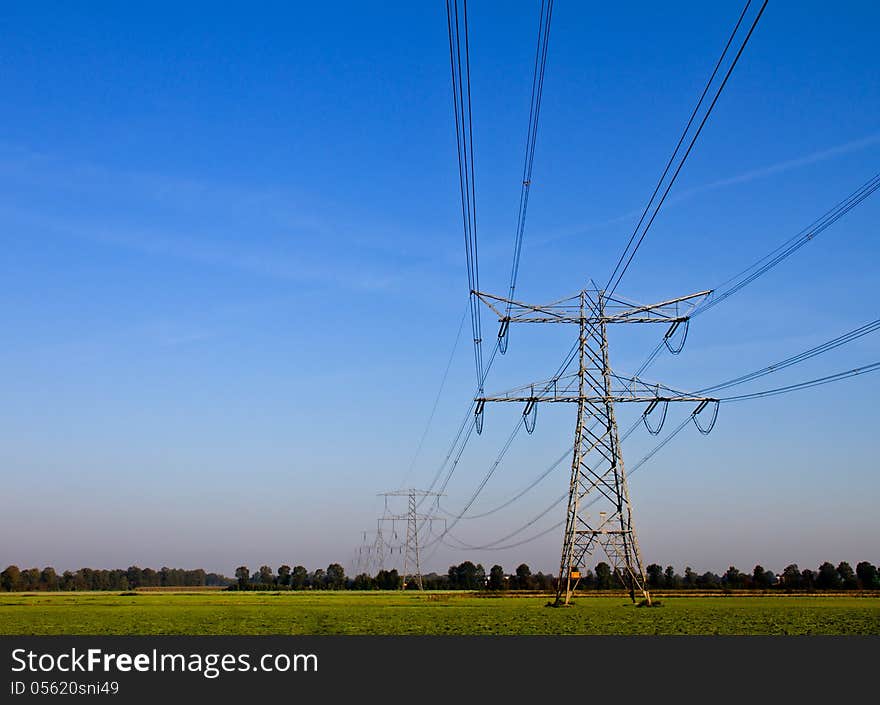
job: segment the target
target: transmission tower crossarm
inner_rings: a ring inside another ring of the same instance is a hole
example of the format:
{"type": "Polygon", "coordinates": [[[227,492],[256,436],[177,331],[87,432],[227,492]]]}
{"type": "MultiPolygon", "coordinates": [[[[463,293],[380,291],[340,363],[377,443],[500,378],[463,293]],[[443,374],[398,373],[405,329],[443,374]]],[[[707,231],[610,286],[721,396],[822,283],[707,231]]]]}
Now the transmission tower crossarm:
{"type": "Polygon", "coordinates": [[[695,300],[704,298],[711,294],[711,290],[702,291],[652,304],[643,305],[625,301],[619,298],[605,299],[603,292],[590,289],[582,291],[575,295],[544,304],[532,304],[478,291],[472,293],[496,315],[502,324],[517,323],[558,323],[579,324],[583,321],[588,324],[611,323],[660,323],[673,324],[686,322],[692,309],[696,306],[695,300]],[[593,302],[601,296],[605,305],[600,313],[593,302]],[[587,300],[584,308],[580,304],[581,296],[587,300]],[[683,313],[681,304],[688,304],[687,309],[683,313]]]}
{"type": "Polygon", "coordinates": [[[427,520],[439,521],[438,517],[428,514],[416,513],[412,514],[408,513],[404,514],[387,515],[379,518],[379,521],[405,521],[412,516],[419,520],[429,521],[427,520]]]}
{"type": "MultiPolygon", "coordinates": [[[[672,402],[715,402],[716,398],[681,391],[659,383],[648,382],[634,376],[627,377],[611,373],[610,376],[616,384],[611,387],[610,394],[591,394],[582,395],[580,385],[575,388],[581,372],[520,386],[509,390],[475,398],[476,403],[497,402],[514,402],[531,404],[539,402],[562,403],[575,403],[583,400],[589,403],[598,403],[607,401],[629,403],[633,402],[654,404],[672,402]]],[[[598,371],[585,364],[583,374],[598,382],[598,371]]]]}
{"type": "Polygon", "coordinates": [[[504,402],[527,403],[539,402],[556,403],[577,403],[582,401],[588,403],[602,403],[606,402],[621,403],[686,402],[700,403],[720,401],[716,398],[697,396],[638,396],[622,395],[580,396],[576,394],[568,394],[566,395],[505,396],[495,396],[479,397],[474,400],[478,402],[504,402]]]}
{"type": "MultiPolygon", "coordinates": [[[[610,316],[606,316],[603,310],[603,315],[605,323],[632,322],[673,322],[678,321],[683,322],[689,319],[689,315],[679,315],[678,304],[692,302],[697,299],[704,299],[711,294],[713,290],[705,290],[687,295],[647,305],[636,306],[631,308],[624,308],[624,310],[610,316]],[[654,314],[655,317],[643,318],[637,316],[642,313],[649,314],[654,314]]],[[[603,309],[632,306],[630,303],[612,298],[602,299],[606,302],[603,309]],[[614,305],[609,305],[606,301],[612,301],[614,305]]]]}

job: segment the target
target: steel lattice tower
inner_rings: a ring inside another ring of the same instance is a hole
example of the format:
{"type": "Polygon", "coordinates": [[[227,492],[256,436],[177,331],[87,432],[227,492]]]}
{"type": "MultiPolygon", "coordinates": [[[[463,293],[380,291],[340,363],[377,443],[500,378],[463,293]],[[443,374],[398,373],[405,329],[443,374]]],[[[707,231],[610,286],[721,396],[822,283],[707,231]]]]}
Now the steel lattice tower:
{"type": "Polygon", "coordinates": [[[422,522],[421,529],[435,521],[446,521],[432,515],[418,512],[419,498],[424,498],[429,496],[440,497],[440,493],[414,489],[406,489],[382,494],[386,502],[386,514],[379,519],[379,526],[386,521],[396,522],[401,520],[406,522],[406,535],[403,551],[404,558],[403,562],[402,579],[403,589],[406,589],[408,578],[413,577],[419,590],[424,590],[423,585],[420,564],[420,526],[418,522],[422,522]],[[407,496],[407,514],[387,514],[387,502],[389,497],[407,496]]]}
{"type": "Polygon", "coordinates": [[[355,560],[355,574],[358,575],[365,572],[370,573],[374,570],[384,570],[385,554],[387,547],[384,538],[381,520],[377,522],[377,528],[372,542],[367,541],[367,535],[374,532],[364,532],[364,540],[361,546],[358,548],[355,560]]]}
{"type": "Polygon", "coordinates": [[[615,412],[617,403],[646,402],[645,417],[663,403],[663,414],[669,402],[697,402],[694,415],[716,399],[689,395],[659,384],[648,384],[635,377],[626,378],[614,373],[609,360],[607,325],[622,323],[664,323],[668,325],[667,340],[687,321],[693,302],[711,292],[702,292],[645,306],[622,300],[595,289],[585,289],[575,296],[545,305],[532,305],[479,292],[474,292],[499,318],[502,334],[506,334],[509,323],[565,323],[579,325],[578,372],[494,395],[476,398],[477,429],[481,429],[484,407],[487,402],[517,402],[526,404],[523,413],[527,430],[533,430],[538,402],[567,402],[576,404],[577,412],[566,521],[555,604],[568,604],[580,578],[580,570],[586,558],[600,547],[633,601],[637,592],[650,604],[643,563],[634,525],[615,412]],[[588,496],[599,508],[595,515],[586,513],[588,496]]]}

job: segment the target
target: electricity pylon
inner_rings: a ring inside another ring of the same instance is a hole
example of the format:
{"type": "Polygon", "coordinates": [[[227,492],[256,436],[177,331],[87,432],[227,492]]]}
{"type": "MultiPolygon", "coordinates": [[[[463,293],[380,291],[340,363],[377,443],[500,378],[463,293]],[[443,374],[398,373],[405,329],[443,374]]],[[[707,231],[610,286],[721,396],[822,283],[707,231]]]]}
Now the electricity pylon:
{"type": "Polygon", "coordinates": [[[637,402],[648,403],[643,415],[646,425],[648,416],[661,404],[663,418],[669,402],[691,402],[697,404],[694,417],[716,399],[689,395],[667,387],[617,375],[612,370],[609,359],[607,325],[622,323],[664,323],[670,326],[665,335],[667,344],[681,324],[686,325],[695,300],[706,296],[711,292],[705,291],[645,306],[611,296],[597,289],[585,289],[574,296],[544,305],[532,305],[479,292],[473,293],[498,316],[501,326],[500,335],[506,335],[510,323],[565,323],[579,325],[578,372],[494,395],[476,398],[477,429],[481,429],[484,406],[488,402],[517,402],[526,404],[523,411],[526,430],[533,431],[538,402],[568,402],[578,405],[566,522],[555,604],[568,604],[578,584],[584,560],[600,546],[634,603],[638,591],[650,605],[644,568],[633,522],[632,511],[615,414],[615,404],[637,402]],[[585,499],[592,493],[603,508],[594,517],[586,513],[585,499]]]}
{"type": "Polygon", "coordinates": [[[368,534],[374,532],[364,531],[363,543],[357,550],[355,574],[358,575],[365,572],[371,574],[375,571],[384,569],[386,546],[384,539],[381,519],[377,523],[377,528],[372,542],[368,542],[368,534]]]}
{"type": "Polygon", "coordinates": [[[441,497],[440,493],[414,489],[405,489],[381,494],[385,499],[387,513],[377,521],[381,529],[382,522],[406,521],[406,537],[403,549],[404,557],[402,575],[402,586],[405,590],[409,578],[413,577],[419,590],[424,590],[420,566],[420,545],[419,540],[420,528],[428,527],[429,531],[433,521],[446,521],[433,515],[418,512],[419,499],[430,496],[441,497]],[[388,498],[403,496],[408,498],[407,514],[388,514],[388,498]]]}

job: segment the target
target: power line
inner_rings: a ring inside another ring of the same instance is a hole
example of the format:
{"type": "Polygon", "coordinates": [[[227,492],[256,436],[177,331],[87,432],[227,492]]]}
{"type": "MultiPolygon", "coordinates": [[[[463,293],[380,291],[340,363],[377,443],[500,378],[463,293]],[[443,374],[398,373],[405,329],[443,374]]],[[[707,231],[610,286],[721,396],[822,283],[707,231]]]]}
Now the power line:
{"type": "Polygon", "coordinates": [[[459,11],[458,0],[447,0],[446,4],[452,86],[458,159],[460,192],[468,281],[475,366],[477,383],[482,389],[483,371],[480,307],[472,292],[479,290],[479,276],[473,135],[468,29],[467,0],[463,0],[461,15],[459,11]],[[464,61],[462,61],[462,43],[464,47],[464,61]]]}
{"type": "MultiPolygon", "coordinates": [[[[443,492],[459,462],[465,447],[476,425],[476,415],[470,416],[470,410],[474,408],[473,401],[470,407],[455,440],[429,489],[433,489],[440,473],[454,451],[459,438],[463,438],[455,455],[455,459],[449,469],[440,491],[443,492]]],[[[516,436],[524,425],[523,417],[520,417],[502,449],[462,511],[453,520],[451,526],[455,526],[471,506],[497,468],[516,436]]],[[[575,358],[578,350],[578,342],[576,341],[552,378],[543,385],[540,391],[546,393],[562,375],[575,358]]],[[[499,349],[496,343],[495,352],[499,349]]]]}
{"type": "Polygon", "coordinates": [[[666,165],[650,197],[634,230],[609,279],[609,284],[616,275],[640,228],[675,159],[707,94],[741,24],[750,5],[751,0],[748,0],[745,5],[711,74],[690,117],[687,122],[675,148],[666,165]]]}
{"type": "MultiPolygon", "coordinates": [[[[487,517],[496,513],[508,507],[524,496],[539,484],[571,456],[571,449],[567,448],[563,453],[534,480],[527,486],[499,505],[489,510],[483,512],[462,517],[462,519],[473,520],[487,517]]],[[[451,516],[455,515],[442,508],[440,510],[451,516]]]]}
{"type": "MultiPolygon", "coordinates": [[[[518,273],[528,198],[537,134],[537,130],[546,65],[553,0],[542,1],[539,24],[526,150],[521,197],[511,275],[510,290],[514,290],[518,273]]],[[[463,186],[467,181],[467,169],[462,169],[462,139],[458,139],[460,177],[469,279],[471,316],[477,363],[477,388],[472,398],[479,396],[482,392],[484,383],[499,351],[506,351],[506,337],[499,334],[487,365],[483,365],[482,359],[481,320],[475,292],[479,289],[475,231],[476,227],[475,211],[472,222],[466,215],[467,189],[463,186]],[[473,233],[473,247],[468,233],[473,233]],[[471,251],[474,256],[472,265],[471,251]]],[[[455,457],[443,483],[444,489],[458,464],[475,425],[479,434],[482,429],[482,416],[475,417],[471,415],[475,404],[471,400],[463,420],[442,463],[428,488],[433,489],[451,459],[455,457]]],[[[463,104],[460,75],[456,80],[456,65],[460,65],[460,49],[457,0],[447,0],[447,15],[457,136],[461,134],[459,118],[459,105],[463,104]]],[[[466,0],[464,4],[465,28],[465,48],[467,52],[466,0]]],[[[473,160],[470,161],[471,190],[473,186],[473,160]]],[[[467,86],[470,99],[469,65],[468,61],[467,86]]],[[[473,144],[471,140],[469,146],[472,155],[473,144]]]]}
{"type": "MultiPolygon", "coordinates": [[[[533,489],[565,460],[571,456],[571,448],[566,451],[524,488],[502,503],[489,510],[480,513],[465,516],[463,512],[457,515],[438,506],[441,511],[449,516],[455,516],[459,519],[469,520],[483,518],[496,513],[509,506],[525,495],[533,489]]],[[[638,420],[619,437],[621,441],[626,440],[639,426],[641,422],[638,420]]],[[[493,473],[503,454],[494,461],[492,468],[493,473]]],[[[591,428],[595,428],[598,422],[594,422],[591,428]]],[[[506,443],[504,452],[505,454],[508,447],[506,443]]],[[[521,427],[518,423],[516,431],[521,427]]]]}
{"type": "MultiPolygon", "coordinates": [[[[563,520],[542,531],[528,538],[512,543],[500,546],[493,546],[490,550],[505,550],[518,547],[527,544],[540,538],[560,528],[567,522],[563,520]]],[[[478,547],[472,548],[468,546],[454,546],[444,542],[447,547],[459,550],[465,548],[468,550],[482,550],[478,547]]],[[[565,499],[564,495],[551,509],[555,509],[565,499]]],[[[455,540],[458,541],[457,537],[455,540]]]]}
{"type": "MultiPolygon", "coordinates": [[[[503,504],[487,512],[462,518],[469,519],[477,519],[493,514],[511,504],[532,489],[566,458],[571,456],[571,450],[569,449],[534,481],[522,491],[503,504]]],[[[500,543],[528,528],[562,502],[567,496],[567,491],[549,508],[513,532],[491,544],[480,546],[467,546],[467,548],[479,549],[492,548],[496,543],[500,543]]],[[[637,419],[620,437],[621,442],[625,440],[642,424],[637,419]]],[[[647,457],[635,465],[637,467],[645,462],[647,457]]],[[[655,451],[667,443],[667,439],[655,451]]],[[[560,525],[566,523],[561,521],[560,525]]]]}
{"type": "MultiPolygon", "coordinates": [[[[517,281],[532,175],[544,81],[548,51],[553,4],[553,0],[542,0],[539,17],[538,37],[536,49],[527,135],[517,222],[508,298],[513,299],[517,281]]],[[[498,335],[500,352],[504,354],[508,348],[509,326],[503,321],[498,335]]]]}
{"type": "Polygon", "coordinates": [[[466,308],[461,318],[456,337],[445,368],[437,394],[434,400],[433,405],[416,450],[402,481],[401,486],[406,482],[414,467],[421,453],[425,441],[436,413],[441,396],[444,389],[453,360],[458,346],[466,317],[468,313],[468,309],[466,308]]]}
{"type": "Polygon", "coordinates": [[[699,315],[710,309],[760,277],[830,227],[880,188],[880,172],[812,223],[777,248],[725,282],[694,310],[693,315],[699,315]]]}
{"type": "MultiPolygon", "coordinates": [[[[455,537],[455,540],[462,544],[461,548],[465,548],[469,550],[498,550],[497,544],[500,544],[525,530],[530,527],[557,507],[568,497],[567,491],[552,502],[552,504],[517,529],[489,544],[477,546],[466,544],[455,537]]],[[[443,533],[451,535],[447,530],[443,533]]]]}
{"type": "Polygon", "coordinates": [[[470,413],[474,406],[473,401],[469,407],[448,451],[443,461],[437,470],[428,488],[429,490],[433,490],[444,470],[449,463],[451,457],[455,455],[452,468],[448,472],[448,476],[444,483],[444,487],[448,483],[448,479],[451,475],[460,459],[466,445],[475,427],[475,417],[470,413]]]}
{"type": "Polygon", "coordinates": [[[718,391],[742,384],[802,362],[811,358],[842,346],[867,335],[880,329],[880,318],[826,342],[756,371],[701,389],[697,393],[703,394],[718,391]]]}
{"type": "MultiPolygon", "coordinates": [[[[880,188],[880,172],[865,182],[849,195],[807,226],[773,250],[713,289],[712,293],[692,311],[691,318],[704,313],[736,293],[768,272],[815,238],[865,200],[880,188]]],[[[665,342],[663,338],[655,347],[635,373],[636,377],[641,376],[654,361],[663,349],[665,342]]]]}
{"type": "MultiPolygon", "coordinates": [[[[766,7],[768,0],[764,1],[738,51],[727,71],[708,108],[673,174],[655,207],[652,215],[645,225],[642,232],[628,256],[627,253],[644,219],[643,215],[626,248],[614,269],[616,273],[626,259],[618,274],[612,274],[605,288],[609,295],[613,294],[629,267],[637,251],[644,240],[699,136],[751,37],[766,7]]],[[[741,16],[731,36],[731,41],[739,28],[742,18],[741,16]]],[[[645,212],[649,209],[660,184],[649,202],[645,212]]],[[[747,1],[743,16],[747,10],[751,0],[747,1]]],[[[673,154],[674,159],[679,147],[673,154]]],[[[664,178],[669,167],[664,172],[664,178]]],[[[704,100],[701,95],[700,103],[704,100]]],[[[722,58],[727,50],[726,46],[722,58]]]]}
{"type": "Polygon", "coordinates": [[[475,501],[499,466],[507,452],[511,446],[523,424],[523,418],[520,418],[501,450],[476,488],[460,513],[453,518],[450,528],[454,527],[463,517],[475,501]]]}
{"type": "Polygon", "coordinates": [[[719,398],[720,402],[734,402],[768,397],[826,384],[832,382],[880,370],[880,361],[823,377],[773,389],[764,390],[748,394],[719,398]]]}
{"type": "Polygon", "coordinates": [[[442,463],[438,468],[428,488],[433,489],[454,454],[455,459],[448,472],[448,477],[444,480],[443,487],[447,484],[464,451],[473,431],[477,426],[477,416],[473,414],[475,403],[474,399],[479,395],[483,383],[496,358],[499,348],[497,339],[492,354],[484,370],[483,377],[471,398],[465,414],[442,463]]]}
{"type": "MultiPolygon", "coordinates": [[[[511,544],[503,545],[498,545],[527,529],[556,508],[567,498],[567,492],[555,500],[551,505],[517,529],[509,533],[505,536],[491,543],[478,546],[468,545],[456,537],[452,537],[463,545],[459,547],[448,546],[454,548],[464,548],[470,550],[503,550],[520,546],[535,540],[564,525],[566,521],[561,521],[548,529],[527,539],[521,540],[511,544]]],[[[689,415],[679,426],[667,435],[668,436],[631,467],[626,474],[628,479],[633,474],[674,438],[677,434],[683,430],[692,419],[689,415]]],[[[595,497],[582,506],[586,507],[591,506],[599,501],[599,497],[595,497]]],[[[629,435],[641,423],[637,421],[621,439],[629,435]]]]}

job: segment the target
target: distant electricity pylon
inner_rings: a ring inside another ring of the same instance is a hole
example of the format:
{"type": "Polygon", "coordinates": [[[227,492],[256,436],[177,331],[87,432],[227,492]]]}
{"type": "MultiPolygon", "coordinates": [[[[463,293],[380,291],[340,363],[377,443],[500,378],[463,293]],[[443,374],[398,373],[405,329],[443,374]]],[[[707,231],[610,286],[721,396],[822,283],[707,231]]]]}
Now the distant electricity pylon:
{"type": "Polygon", "coordinates": [[[492,396],[476,397],[477,430],[481,430],[484,407],[487,402],[519,402],[525,404],[523,413],[526,431],[534,431],[538,402],[568,402],[577,404],[577,413],[567,515],[555,604],[568,604],[578,584],[585,557],[601,547],[633,601],[638,591],[650,605],[643,563],[635,531],[615,412],[616,403],[643,402],[649,404],[642,414],[645,424],[654,434],[660,431],[649,426],[648,418],[658,406],[661,426],[669,402],[690,402],[698,404],[693,412],[694,421],[708,404],[718,402],[714,398],[689,395],[659,384],[649,384],[635,377],[622,377],[613,372],[609,361],[607,325],[622,323],[664,323],[670,326],[664,335],[667,345],[681,325],[686,326],[695,300],[706,296],[711,292],[705,291],[650,305],[638,305],[610,295],[597,289],[585,289],[574,296],[544,305],[532,305],[479,292],[473,293],[498,316],[501,326],[499,336],[506,335],[510,323],[566,323],[579,325],[578,369],[575,373],[532,384],[492,396]],[[585,499],[593,493],[602,507],[594,517],[585,512],[585,499]]]}
{"type": "Polygon", "coordinates": [[[377,523],[377,528],[372,542],[368,541],[368,534],[373,532],[364,531],[364,539],[363,544],[359,547],[357,552],[355,573],[359,575],[363,573],[367,573],[371,574],[384,569],[386,551],[388,547],[384,539],[381,519],[377,523]]]}
{"type": "Polygon", "coordinates": [[[418,512],[418,499],[430,496],[441,497],[440,493],[414,489],[406,489],[381,494],[385,499],[385,513],[378,521],[380,529],[383,522],[392,522],[392,533],[396,536],[394,528],[395,523],[399,521],[406,521],[405,541],[401,548],[404,556],[402,574],[402,585],[405,590],[409,577],[413,578],[419,590],[424,590],[423,585],[420,564],[420,543],[419,539],[420,529],[427,528],[430,533],[433,522],[440,521],[445,523],[444,519],[428,514],[418,512]],[[406,514],[388,514],[388,497],[407,497],[408,501],[406,514]]]}

